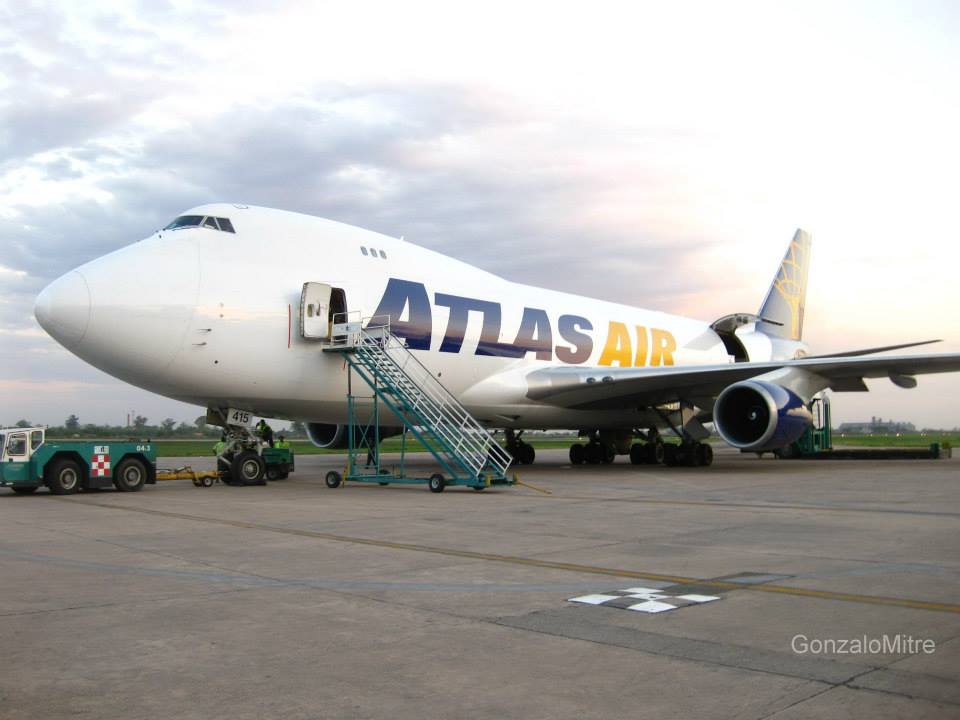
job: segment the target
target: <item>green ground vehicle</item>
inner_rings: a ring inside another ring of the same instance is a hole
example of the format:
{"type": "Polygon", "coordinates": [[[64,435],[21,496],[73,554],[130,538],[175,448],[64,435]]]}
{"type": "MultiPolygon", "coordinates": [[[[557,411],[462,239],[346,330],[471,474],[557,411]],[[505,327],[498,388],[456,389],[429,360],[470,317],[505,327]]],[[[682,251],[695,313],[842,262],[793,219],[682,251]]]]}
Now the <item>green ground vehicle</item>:
{"type": "Polygon", "coordinates": [[[289,473],[294,471],[294,454],[291,448],[270,448],[268,447],[261,450],[261,455],[265,464],[265,472],[267,480],[276,480],[288,478],[289,473]]]}
{"type": "Polygon", "coordinates": [[[830,397],[824,393],[815,396],[807,407],[813,417],[813,423],[808,427],[800,438],[792,444],[774,451],[777,457],[785,459],[811,457],[832,450],[832,439],[830,397]]]}
{"type": "Polygon", "coordinates": [[[19,494],[31,494],[44,485],[54,494],[63,495],[72,494],[82,489],[99,489],[113,487],[126,492],[140,491],[144,485],[156,482],[156,447],[148,441],[125,441],[103,440],[84,441],[58,440],[47,442],[44,428],[29,427],[0,429],[0,446],[3,450],[0,465],[0,487],[9,487],[19,494]]]}

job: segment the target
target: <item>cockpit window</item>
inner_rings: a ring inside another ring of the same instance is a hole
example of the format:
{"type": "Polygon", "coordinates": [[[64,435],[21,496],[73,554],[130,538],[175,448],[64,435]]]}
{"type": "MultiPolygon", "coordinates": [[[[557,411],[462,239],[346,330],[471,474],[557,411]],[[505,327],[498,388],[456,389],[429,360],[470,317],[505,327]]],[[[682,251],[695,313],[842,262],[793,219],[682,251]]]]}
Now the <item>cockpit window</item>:
{"type": "Polygon", "coordinates": [[[177,218],[163,229],[170,230],[189,227],[196,227],[201,226],[207,228],[232,233],[236,233],[231,221],[227,218],[219,218],[211,216],[189,215],[185,215],[177,218]]]}
{"type": "Polygon", "coordinates": [[[203,216],[195,215],[185,215],[177,218],[167,226],[163,230],[170,230],[183,227],[199,226],[203,220],[203,216]]]}

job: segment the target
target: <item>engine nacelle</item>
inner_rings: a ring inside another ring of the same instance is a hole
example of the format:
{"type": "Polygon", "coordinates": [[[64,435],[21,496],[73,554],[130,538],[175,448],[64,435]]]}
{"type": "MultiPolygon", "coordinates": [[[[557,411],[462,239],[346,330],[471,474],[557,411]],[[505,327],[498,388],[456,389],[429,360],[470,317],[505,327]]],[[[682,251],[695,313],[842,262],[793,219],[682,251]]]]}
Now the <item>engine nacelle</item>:
{"type": "MultiPolygon", "coordinates": [[[[315,446],[326,449],[346,449],[349,444],[349,425],[329,424],[310,422],[305,425],[308,437],[315,446]]],[[[380,440],[402,433],[402,428],[390,427],[380,427],[380,440]]],[[[357,447],[363,445],[362,428],[358,428],[354,437],[357,447]]]]}
{"type": "Polygon", "coordinates": [[[793,392],[779,385],[757,380],[746,380],[729,386],[720,393],[714,406],[713,421],[721,437],[729,444],[742,450],[759,452],[768,451],[784,447],[797,440],[813,422],[812,416],[802,400],[793,392]]]}

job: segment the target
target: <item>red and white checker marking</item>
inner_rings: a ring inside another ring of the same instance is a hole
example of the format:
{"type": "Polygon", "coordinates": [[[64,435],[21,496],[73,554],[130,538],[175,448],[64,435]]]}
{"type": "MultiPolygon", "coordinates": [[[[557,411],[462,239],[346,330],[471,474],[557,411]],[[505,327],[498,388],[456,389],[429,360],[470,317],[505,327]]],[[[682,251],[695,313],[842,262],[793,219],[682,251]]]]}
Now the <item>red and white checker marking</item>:
{"type": "Polygon", "coordinates": [[[91,463],[91,475],[94,477],[108,477],[111,473],[110,454],[98,453],[100,454],[94,454],[91,463]]]}

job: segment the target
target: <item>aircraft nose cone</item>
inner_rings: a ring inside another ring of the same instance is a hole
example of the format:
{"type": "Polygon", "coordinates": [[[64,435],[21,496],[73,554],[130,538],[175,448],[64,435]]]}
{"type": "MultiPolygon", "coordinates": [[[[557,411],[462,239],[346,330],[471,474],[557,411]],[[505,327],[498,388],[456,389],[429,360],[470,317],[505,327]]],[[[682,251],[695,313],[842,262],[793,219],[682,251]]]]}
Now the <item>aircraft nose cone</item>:
{"type": "Polygon", "coordinates": [[[77,271],[72,271],[55,280],[42,290],[35,302],[34,313],[39,324],[55,339],[66,347],[76,346],[84,338],[89,324],[91,303],[89,288],[85,278],[77,271]]]}

